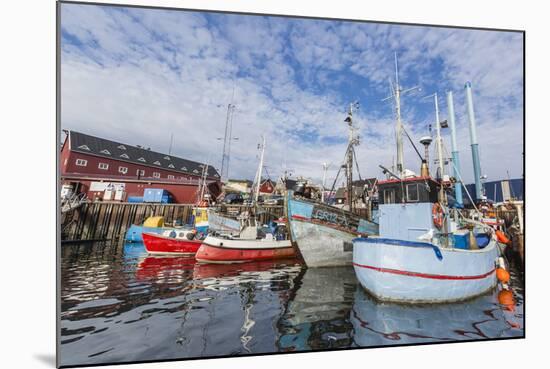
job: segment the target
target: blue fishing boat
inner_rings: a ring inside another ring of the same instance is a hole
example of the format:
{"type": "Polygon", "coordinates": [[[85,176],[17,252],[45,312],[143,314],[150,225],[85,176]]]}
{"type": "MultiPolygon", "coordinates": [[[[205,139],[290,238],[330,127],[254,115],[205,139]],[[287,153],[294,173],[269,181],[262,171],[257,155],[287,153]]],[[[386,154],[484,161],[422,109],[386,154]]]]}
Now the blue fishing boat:
{"type": "MultiPolygon", "coordinates": [[[[353,125],[353,111],[357,108],[358,102],[350,104],[348,115],[344,121],[348,124],[349,132],[349,138],[344,163],[340,168],[345,168],[347,187],[347,204],[343,207],[332,206],[309,198],[307,189],[287,192],[286,205],[288,221],[292,239],[297,246],[305,262],[308,267],[317,267],[351,265],[352,260],[352,239],[361,235],[373,235],[378,233],[378,224],[369,219],[363,218],[353,212],[357,205],[353,195],[353,182],[352,177],[355,155],[354,146],[358,145],[359,141],[355,133],[356,129],[353,125]]],[[[331,193],[338,178],[338,174],[335,179],[331,193]]],[[[367,206],[371,206],[370,202],[367,206]]]]}

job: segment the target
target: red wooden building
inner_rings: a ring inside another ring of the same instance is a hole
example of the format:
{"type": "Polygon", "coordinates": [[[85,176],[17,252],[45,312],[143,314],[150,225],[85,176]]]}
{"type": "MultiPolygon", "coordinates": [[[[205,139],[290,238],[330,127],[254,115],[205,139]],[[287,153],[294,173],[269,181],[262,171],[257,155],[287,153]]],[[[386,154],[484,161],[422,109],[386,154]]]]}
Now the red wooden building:
{"type": "MultiPolygon", "coordinates": [[[[74,192],[86,193],[89,199],[104,199],[106,188],[114,188],[118,190],[116,200],[125,201],[130,197],[139,197],[144,195],[144,190],[148,188],[162,189],[166,190],[171,194],[173,202],[194,204],[197,200],[199,183],[206,165],[201,163],[153,151],[142,147],[125,144],[73,131],[66,131],[67,135],[61,149],[60,161],[62,184],[72,185],[74,192]]],[[[216,169],[208,165],[206,175],[209,193],[215,198],[221,193],[220,177],[216,169]]]]}

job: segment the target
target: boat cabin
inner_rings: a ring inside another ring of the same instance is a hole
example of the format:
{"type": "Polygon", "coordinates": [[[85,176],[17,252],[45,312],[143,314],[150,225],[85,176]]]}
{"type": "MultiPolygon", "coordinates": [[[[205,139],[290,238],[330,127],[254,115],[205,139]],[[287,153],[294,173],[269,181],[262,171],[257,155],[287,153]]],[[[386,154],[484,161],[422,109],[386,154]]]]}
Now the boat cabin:
{"type": "Polygon", "coordinates": [[[378,182],[378,188],[379,204],[381,204],[423,203],[427,202],[434,203],[438,201],[438,190],[439,184],[430,177],[413,177],[401,180],[394,179],[378,182]]]}
{"type": "Polygon", "coordinates": [[[379,234],[381,238],[404,240],[415,242],[420,242],[419,237],[427,233],[432,229],[437,232],[438,230],[433,221],[432,212],[433,204],[438,201],[438,197],[439,183],[434,180],[430,177],[414,177],[401,180],[394,179],[378,182],[379,208],[379,234]]]}

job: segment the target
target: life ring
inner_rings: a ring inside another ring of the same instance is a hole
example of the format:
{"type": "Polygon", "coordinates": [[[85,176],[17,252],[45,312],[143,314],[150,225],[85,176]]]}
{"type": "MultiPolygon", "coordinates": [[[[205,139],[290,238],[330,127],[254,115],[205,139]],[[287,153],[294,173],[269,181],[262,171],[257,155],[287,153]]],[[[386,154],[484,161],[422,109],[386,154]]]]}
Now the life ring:
{"type": "Polygon", "coordinates": [[[432,217],[434,225],[439,229],[441,229],[443,225],[443,210],[441,206],[438,202],[437,202],[433,204],[432,209],[432,217]]]}

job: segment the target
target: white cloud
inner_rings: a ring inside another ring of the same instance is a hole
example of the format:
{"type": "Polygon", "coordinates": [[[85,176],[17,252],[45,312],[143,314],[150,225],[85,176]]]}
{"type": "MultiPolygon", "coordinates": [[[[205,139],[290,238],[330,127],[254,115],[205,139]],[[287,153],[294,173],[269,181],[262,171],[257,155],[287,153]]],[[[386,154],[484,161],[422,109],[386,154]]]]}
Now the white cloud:
{"type": "MultiPolygon", "coordinates": [[[[226,110],[234,90],[234,102],[238,108],[235,115],[233,132],[240,140],[232,145],[230,176],[252,178],[257,165],[256,145],[264,133],[268,140],[266,159],[270,174],[275,177],[285,168],[305,176],[321,179],[321,162],[333,162],[333,176],[343,158],[347,133],[344,122],[347,99],[343,94],[354,82],[364,92],[373,96],[355,116],[361,128],[362,144],[357,150],[363,177],[379,175],[378,164],[390,165],[395,148],[393,109],[378,100],[388,92],[388,77],[393,75],[393,49],[399,50],[403,84],[416,83],[455,91],[458,133],[464,177],[471,181],[469,166],[469,142],[462,87],[466,80],[473,81],[483,171],[493,178],[501,178],[508,166],[513,176],[521,175],[522,129],[522,70],[521,39],[515,34],[505,35],[493,32],[318,21],[231,15],[217,15],[215,22],[199,13],[136,9],[121,11],[103,7],[62,4],[62,30],[79,41],[76,45],[64,42],[62,56],[62,126],[133,144],[142,144],[160,151],[167,151],[171,133],[174,133],[174,154],[194,160],[209,161],[219,168],[222,148],[217,138],[223,135],[226,110]],[[431,73],[434,66],[440,66],[441,75],[431,73]]],[[[430,104],[419,102],[419,96],[404,97],[404,119],[411,134],[417,138],[424,134],[430,115],[422,114],[430,104]]],[[[407,165],[414,169],[420,166],[416,155],[406,143],[407,165]]],[[[446,116],[442,102],[442,117],[446,116]]]]}

